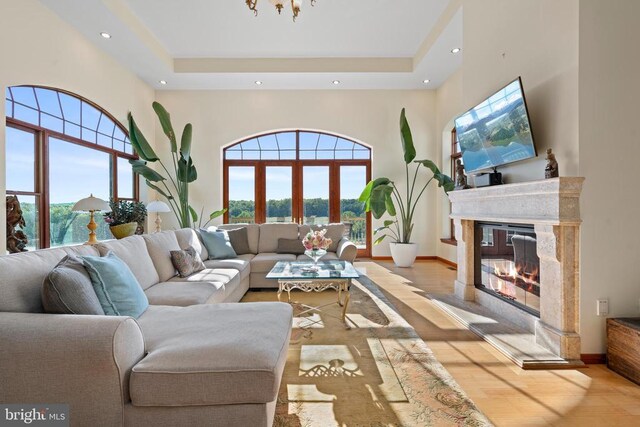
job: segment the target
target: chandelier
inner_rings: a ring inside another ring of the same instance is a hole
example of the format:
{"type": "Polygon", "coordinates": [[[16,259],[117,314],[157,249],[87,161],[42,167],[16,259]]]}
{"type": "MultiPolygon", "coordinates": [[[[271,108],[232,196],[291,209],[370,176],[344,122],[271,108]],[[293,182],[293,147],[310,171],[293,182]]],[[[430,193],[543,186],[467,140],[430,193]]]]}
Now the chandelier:
{"type": "MultiPolygon", "coordinates": [[[[272,5],[274,5],[280,15],[282,11],[286,2],[290,2],[293,14],[294,23],[300,11],[302,0],[269,0],[272,5]]],[[[258,12],[257,7],[258,0],[245,0],[246,3],[250,10],[252,10],[257,17],[258,12]]],[[[310,0],[312,7],[316,0],[310,0]]]]}

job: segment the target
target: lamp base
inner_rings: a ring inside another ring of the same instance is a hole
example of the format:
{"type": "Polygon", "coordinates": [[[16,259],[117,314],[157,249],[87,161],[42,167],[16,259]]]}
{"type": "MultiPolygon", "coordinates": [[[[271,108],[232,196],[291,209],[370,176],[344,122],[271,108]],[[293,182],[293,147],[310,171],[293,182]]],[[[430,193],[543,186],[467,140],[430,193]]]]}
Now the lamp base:
{"type": "Polygon", "coordinates": [[[160,217],[159,213],[156,213],[156,218],[155,222],[156,226],[155,232],[158,233],[162,231],[161,229],[161,225],[162,221],[160,217]]]}
{"type": "Polygon", "coordinates": [[[96,211],[90,211],[90,221],[87,226],[89,230],[89,238],[87,242],[84,243],[87,245],[94,245],[98,243],[97,236],[95,232],[98,226],[97,225],[94,219],[94,212],[96,211]]]}

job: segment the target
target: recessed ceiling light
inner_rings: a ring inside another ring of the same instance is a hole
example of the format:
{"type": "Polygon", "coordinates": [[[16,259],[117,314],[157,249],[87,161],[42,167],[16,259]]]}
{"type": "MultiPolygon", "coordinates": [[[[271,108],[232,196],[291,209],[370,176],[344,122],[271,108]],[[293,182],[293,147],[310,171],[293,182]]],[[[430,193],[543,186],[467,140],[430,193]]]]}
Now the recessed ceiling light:
{"type": "Polygon", "coordinates": [[[451,51],[451,53],[456,54],[460,52],[461,50],[461,48],[455,47],[457,48],[453,48],[451,51]]]}
{"type": "Polygon", "coordinates": [[[331,82],[335,85],[339,85],[340,83],[340,81],[338,80],[334,80],[331,82]]]}
{"type": "Polygon", "coordinates": [[[103,38],[108,39],[110,39],[112,37],[109,33],[105,32],[101,32],[100,34],[103,38]]]}
{"type": "Polygon", "coordinates": [[[167,83],[167,81],[163,80],[159,80],[159,83],[162,85],[166,85],[167,83]]]}
{"type": "Polygon", "coordinates": [[[258,85],[262,85],[262,81],[257,80],[256,82],[255,80],[255,84],[258,85]]]}
{"type": "Polygon", "coordinates": [[[427,84],[431,81],[428,79],[427,79],[423,80],[424,85],[425,84],[427,84]]]}

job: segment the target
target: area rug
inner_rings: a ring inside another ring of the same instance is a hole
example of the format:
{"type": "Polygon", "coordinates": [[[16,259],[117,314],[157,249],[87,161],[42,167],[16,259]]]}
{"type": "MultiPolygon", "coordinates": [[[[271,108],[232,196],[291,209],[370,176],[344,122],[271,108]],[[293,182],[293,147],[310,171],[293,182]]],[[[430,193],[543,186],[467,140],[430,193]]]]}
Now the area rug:
{"type": "MultiPolygon", "coordinates": [[[[347,312],[349,330],[340,319],[341,308],[336,304],[324,307],[321,313],[307,313],[297,316],[303,309],[296,305],[294,309],[294,322],[287,363],[279,393],[274,427],[339,426],[491,426],[490,422],[464,393],[412,327],[400,316],[374,283],[366,277],[361,277],[351,287],[351,300],[347,312]]],[[[336,301],[336,293],[330,289],[321,293],[292,292],[292,300],[309,305],[321,305],[336,301]]],[[[248,292],[242,302],[277,300],[275,291],[248,292]]]]}

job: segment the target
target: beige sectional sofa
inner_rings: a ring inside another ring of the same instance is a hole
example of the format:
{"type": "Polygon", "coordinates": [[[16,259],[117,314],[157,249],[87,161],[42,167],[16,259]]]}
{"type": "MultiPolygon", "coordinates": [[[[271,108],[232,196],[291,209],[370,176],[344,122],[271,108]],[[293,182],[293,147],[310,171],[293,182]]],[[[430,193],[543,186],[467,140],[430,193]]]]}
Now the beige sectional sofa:
{"type": "MultiPolygon", "coordinates": [[[[247,227],[251,252],[234,259],[205,261],[206,269],[187,278],[177,277],[168,251],[192,246],[207,260],[208,254],[195,231],[185,229],[104,242],[94,246],[82,245],[0,256],[0,403],[65,403],[70,405],[71,425],[112,426],[173,426],[177,425],[270,426],[273,421],[277,395],[284,367],[291,330],[292,311],[288,303],[237,303],[250,287],[276,286],[263,277],[279,259],[296,259],[295,255],[275,253],[278,238],[308,231],[297,224],[229,225],[221,228],[247,227]],[[130,317],[50,314],[43,313],[41,289],[44,278],[66,254],[103,256],[111,250],[129,266],[147,296],[150,306],[137,320],[130,317]]],[[[340,239],[335,252],[327,253],[327,259],[340,257],[353,261],[357,249],[347,239],[340,239]]],[[[332,226],[332,233],[340,232],[339,226],[332,226]]]]}

